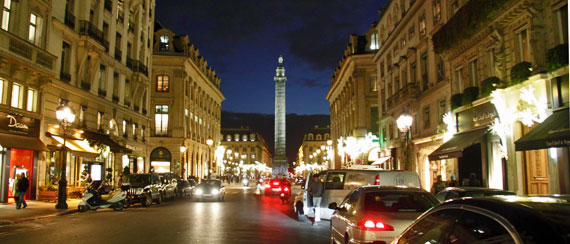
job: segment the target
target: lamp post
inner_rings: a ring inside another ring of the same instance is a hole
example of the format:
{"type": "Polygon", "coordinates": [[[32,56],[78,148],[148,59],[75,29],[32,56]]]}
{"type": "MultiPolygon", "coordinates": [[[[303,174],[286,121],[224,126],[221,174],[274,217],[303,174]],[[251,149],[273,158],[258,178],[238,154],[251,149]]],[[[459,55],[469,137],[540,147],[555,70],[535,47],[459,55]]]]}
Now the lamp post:
{"type": "Polygon", "coordinates": [[[207,168],[208,172],[206,172],[208,177],[209,179],[210,177],[210,169],[212,168],[211,161],[212,163],[210,152],[210,148],[213,144],[213,139],[209,138],[206,141],[207,146],[208,144],[208,166],[207,168]]]}
{"type": "Polygon", "coordinates": [[[411,170],[411,165],[409,162],[409,146],[410,134],[410,130],[409,130],[411,126],[413,121],[413,117],[408,114],[404,113],[400,115],[396,121],[398,129],[403,133],[405,137],[404,140],[404,169],[407,170],[411,170]]]}
{"type": "Polygon", "coordinates": [[[63,138],[62,155],[61,174],[59,182],[58,191],[58,201],[56,205],[56,209],[67,209],[68,207],[67,202],[66,204],[67,196],[66,189],[67,185],[66,176],[66,134],[67,130],[72,124],[75,120],[75,115],[72,108],[68,105],[60,104],[56,110],[56,117],[60,125],[63,130],[63,138]]]}

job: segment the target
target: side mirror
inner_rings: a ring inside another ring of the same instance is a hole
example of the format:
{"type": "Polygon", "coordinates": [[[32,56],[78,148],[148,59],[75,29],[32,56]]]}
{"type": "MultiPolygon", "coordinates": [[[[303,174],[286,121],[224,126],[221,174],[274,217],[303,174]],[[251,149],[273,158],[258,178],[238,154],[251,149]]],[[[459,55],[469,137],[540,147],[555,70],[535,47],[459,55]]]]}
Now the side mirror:
{"type": "Polygon", "coordinates": [[[337,203],[335,202],[333,202],[329,204],[328,207],[329,209],[336,210],[338,209],[337,203]]]}

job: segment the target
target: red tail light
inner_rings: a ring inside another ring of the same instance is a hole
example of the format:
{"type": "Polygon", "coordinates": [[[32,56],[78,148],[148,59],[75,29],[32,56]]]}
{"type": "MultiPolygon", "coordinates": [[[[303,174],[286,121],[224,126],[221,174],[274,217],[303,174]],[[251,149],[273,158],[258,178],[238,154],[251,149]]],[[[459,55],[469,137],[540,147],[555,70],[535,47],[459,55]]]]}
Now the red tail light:
{"type": "Polygon", "coordinates": [[[381,175],[377,174],[374,181],[374,185],[380,185],[380,176],[381,175]]]}
{"type": "Polygon", "coordinates": [[[379,221],[367,220],[363,221],[362,221],[358,224],[358,228],[363,230],[380,231],[394,231],[394,230],[393,226],[389,225],[379,221]]]}

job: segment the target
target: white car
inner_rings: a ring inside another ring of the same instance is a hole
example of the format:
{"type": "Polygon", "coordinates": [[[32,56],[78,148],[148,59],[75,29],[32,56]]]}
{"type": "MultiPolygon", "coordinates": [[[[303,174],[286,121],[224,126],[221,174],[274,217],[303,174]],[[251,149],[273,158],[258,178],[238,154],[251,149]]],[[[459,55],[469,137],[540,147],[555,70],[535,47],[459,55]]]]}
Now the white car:
{"type": "Polygon", "coordinates": [[[329,208],[335,210],[331,218],[331,226],[330,233],[331,243],[389,243],[396,238],[418,217],[424,212],[433,207],[439,203],[431,194],[420,188],[385,186],[364,186],[356,189],[349,193],[340,204],[334,203],[329,203],[329,208]]]}

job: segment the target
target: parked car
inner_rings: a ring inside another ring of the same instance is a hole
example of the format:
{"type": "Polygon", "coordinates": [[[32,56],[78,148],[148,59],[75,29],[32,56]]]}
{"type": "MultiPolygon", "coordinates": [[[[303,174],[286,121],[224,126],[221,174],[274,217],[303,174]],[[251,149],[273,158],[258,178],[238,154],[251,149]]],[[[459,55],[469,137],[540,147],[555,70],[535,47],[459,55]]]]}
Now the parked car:
{"type": "Polygon", "coordinates": [[[192,196],[198,199],[216,199],[219,201],[223,201],[225,197],[225,189],[222,185],[221,181],[219,180],[203,180],[195,189],[192,196]]]}
{"type": "Polygon", "coordinates": [[[131,174],[125,178],[125,182],[123,184],[127,189],[128,193],[127,193],[130,203],[135,203],[140,202],[145,208],[151,205],[154,200],[159,205],[162,201],[162,196],[160,193],[161,186],[159,182],[158,175],[146,173],[147,174],[131,174]]]}
{"type": "Polygon", "coordinates": [[[454,199],[464,197],[481,197],[485,196],[506,195],[517,195],[513,192],[498,189],[479,187],[447,187],[436,195],[436,198],[441,202],[451,199],[454,199]]]}
{"type": "Polygon", "coordinates": [[[159,173],[158,176],[161,183],[161,187],[160,191],[163,199],[172,199],[177,196],[177,183],[179,179],[179,178],[176,174],[172,173],[159,173]]]}
{"type": "Polygon", "coordinates": [[[287,187],[290,189],[291,189],[291,185],[290,181],[284,178],[279,179],[275,178],[268,181],[268,183],[266,183],[264,190],[265,195],[269,195],[278,194],[281,192],[282,187],[287,187]]]}
{"type": "Polygon", "coordinates": [[[330,220],[331,225],[330,232],[331,243],[388,243],[395,238],[421,214],[439,203],[433,196],[426,191],[420,188],[401,187],[389,186],[362,186],[350,192],[339,205],[335,202],[329,204],[329,208],[335,210],[330,220]]]}
{"type": "Polygon", "coordinates": [[[178,181],[177,186],[177,191],[178,196],[183,197],[187,196],[191,196],[193,190],[196,185],[195,181],[192,179],[188,179],[190,180],[182,180],[178,181]]]}
{"type": "MultiPolygon", "coordinates": [[[[392,186],[403,186],[421,188],[419,177],[417,173],[408,171],[393,171],[371,168],[369,169],[339,169],[323,171],[317,175],[325,187],[322,198],[320,209],[320,217],[323,219],[330,219],[333,210],[327,208],[328,203],[333,202],[340,202],[351,191],[361,186],[371,185],[392,186]]],[[[313,174],[308,174],[301,190],[294,200],[294,209],[300,219],[305,215],[309,217],[314,217],[313,211],[308,211],[312,206],[312,197],[307,193],[306,189],[312,180],[313,174]]]]}
{"type": "Polygon", "coordinates": [[[393,244],[424,243],[570,243],[570,198],[552,197],[491,196],[493,197],[463,198],[445,202],[428,211],[421,216],[396,239],[392,242],[393,244]]]}

